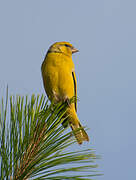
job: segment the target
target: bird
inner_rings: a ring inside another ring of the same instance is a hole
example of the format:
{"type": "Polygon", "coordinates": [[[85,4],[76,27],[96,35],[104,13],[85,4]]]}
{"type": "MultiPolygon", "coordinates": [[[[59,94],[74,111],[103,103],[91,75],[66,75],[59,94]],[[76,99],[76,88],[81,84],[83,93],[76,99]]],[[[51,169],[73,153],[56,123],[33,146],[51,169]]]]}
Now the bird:
{"type": "MultiPolygon", "coordinates": [[[[43,83],[45,91],[50,101],[56,103],[56,104],[60,102],[69,102],[69,101],[73,96],[77,97],[77,83],[74,64],[72,58],[72,54],[78,52],[78,48],[77,50],[72,44],[68,42],[63,41],[61,42],[56,42],[50,46],[48,50],[44,60],[41,66],[41,68],[43,83]]],[[[77,115],[77,101],[76,101],[71,104],[67,103],[69,104],[67,108],[66,113],[68,117],[67,119],[68,123],[72,129],[78,144],[82,144],[84,140],[85,141],[89,141],[89,139],[88,135],[82,126],[77,115]]]]}

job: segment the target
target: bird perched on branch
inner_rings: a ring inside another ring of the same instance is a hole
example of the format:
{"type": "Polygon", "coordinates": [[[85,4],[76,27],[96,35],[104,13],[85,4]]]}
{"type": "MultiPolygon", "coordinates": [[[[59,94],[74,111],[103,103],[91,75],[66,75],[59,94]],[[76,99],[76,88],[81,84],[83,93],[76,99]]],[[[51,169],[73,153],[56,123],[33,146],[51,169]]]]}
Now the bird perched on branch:
{"type": "MultiPolygon", "coordinates": [[[[55,102],[55,103],[68,101],[74,96],[78,97],[77,96],[77,84],[76,80],[74,64],[72,60],[72,54],[77,52],[79,51],[70,44],[71,43],[65,42],[55,42],[49,49],[43,62],[41,67],[44,86],[47,95],[51,102],[55,102]]],[[[77,116],[76,110],[77,112],[77,102],[74,103],[70,104],[69,105],[66,112],[68,116],[68,122],[72,129],[75,133],[74,134],[79,144],[82,144],[83,141],[89,141],[89,137],[82,126],[77,116]],[[80,130],[78,132],[77,128],[78,129],[80,130]]]]}

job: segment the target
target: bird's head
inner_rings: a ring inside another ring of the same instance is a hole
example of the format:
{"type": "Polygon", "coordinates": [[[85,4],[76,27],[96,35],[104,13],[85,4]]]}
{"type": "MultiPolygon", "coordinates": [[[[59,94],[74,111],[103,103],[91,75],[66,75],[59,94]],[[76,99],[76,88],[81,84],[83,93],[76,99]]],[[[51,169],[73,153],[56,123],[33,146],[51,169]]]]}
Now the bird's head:
{"type": "Polygon", "coordinates": [[[78,50],[72,46],[73,45],[68,42],[57,42],[55,43],[49,48],[48,52],[61,53],[62,53],[68,56],[72,56],[73,53],[78,52],[78,50]]]}

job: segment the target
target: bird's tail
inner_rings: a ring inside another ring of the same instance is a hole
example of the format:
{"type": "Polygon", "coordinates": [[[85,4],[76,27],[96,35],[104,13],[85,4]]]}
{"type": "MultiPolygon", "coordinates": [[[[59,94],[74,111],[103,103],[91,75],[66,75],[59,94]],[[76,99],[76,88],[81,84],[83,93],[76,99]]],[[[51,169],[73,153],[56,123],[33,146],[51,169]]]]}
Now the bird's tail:
{"type": "Polygon", "coordinates": [[[89,141],[89,138],[86,132],[82,126],[81,127],[80,121],[78,125],[71,123],[70,125],[72,129],[74,132],[75,137],[77,140],[78,144],[82,144],[83,141],[89,141]]]}
{"type": "Polygon", "coordinates": [[[82,144],[83,141],[89,141],[89,139],[88,135],[82,126],[77,116],[76,112],[71,113],[73,114],[70,113],[70,118],[69,116],[70,120],[69,118],[69,123],[73,131],[74,135],[77,140],[78,144],[82,144]]]}

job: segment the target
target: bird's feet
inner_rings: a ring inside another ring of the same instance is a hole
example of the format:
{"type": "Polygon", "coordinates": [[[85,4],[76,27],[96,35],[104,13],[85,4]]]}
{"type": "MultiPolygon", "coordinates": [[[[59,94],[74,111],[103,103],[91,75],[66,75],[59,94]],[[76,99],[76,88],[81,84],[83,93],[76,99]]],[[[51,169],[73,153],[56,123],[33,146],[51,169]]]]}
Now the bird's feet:
{"type": "Polygon", "coordinates": [[[71,104],[70,99],[67,97],[64,99],[64,103],[66,103],[70,108],[71,104]]]}

